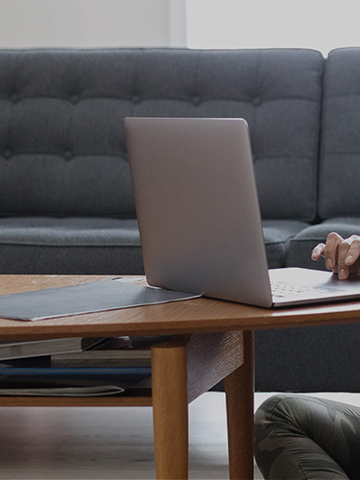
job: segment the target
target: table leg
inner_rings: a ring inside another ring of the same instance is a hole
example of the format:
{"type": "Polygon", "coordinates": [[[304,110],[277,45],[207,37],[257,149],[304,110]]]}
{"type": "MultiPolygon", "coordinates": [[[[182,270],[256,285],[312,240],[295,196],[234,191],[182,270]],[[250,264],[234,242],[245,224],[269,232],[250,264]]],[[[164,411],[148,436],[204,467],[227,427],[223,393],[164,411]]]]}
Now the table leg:
{"type": "Polygon", "coordinates": [[[152,394],[156,474],[158,480],[188,480],[188,411],[187,388],[187,356],[186,343],[175,344],[170,343],[158,344],[152,348],[152,394]]]}
{"type": "Polygon", "coordinates": [[[225,385],[227,412],[229,452],[229,468],[231,480],[249,480],[253,479],[253,404],[254,382],[254,335],[253,331],[244,331],[244,364],[225,378],[225,385]]]}

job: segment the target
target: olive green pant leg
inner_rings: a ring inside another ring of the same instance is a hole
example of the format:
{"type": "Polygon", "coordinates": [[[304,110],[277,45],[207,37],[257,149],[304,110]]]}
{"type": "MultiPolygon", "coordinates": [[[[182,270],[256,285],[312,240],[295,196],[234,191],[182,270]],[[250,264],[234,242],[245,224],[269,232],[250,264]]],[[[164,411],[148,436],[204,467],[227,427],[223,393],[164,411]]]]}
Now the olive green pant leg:
{"type": "Polygon", "coordinates": [[[260,406],[255,416],[255,456],[259,467],[266,480],[360,480],[360,408],[333,401],[320,399],[304,395],[284,394],[271,397],[260,406]]]}

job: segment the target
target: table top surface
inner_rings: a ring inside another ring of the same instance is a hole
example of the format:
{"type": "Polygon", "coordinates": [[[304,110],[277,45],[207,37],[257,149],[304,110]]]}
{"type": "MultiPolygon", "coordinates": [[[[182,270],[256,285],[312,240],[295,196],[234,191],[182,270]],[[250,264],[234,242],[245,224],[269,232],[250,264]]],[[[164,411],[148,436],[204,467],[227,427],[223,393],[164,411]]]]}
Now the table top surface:
{"type": "MultiPolygon", "coordinates": [[[[268,309],[205,298],[140,307],[137,307],[35,321],[0,319],[0,339],[23,338],[22,339],[81,336],[103,336],[201,333],[240,330],[249,330],[313,326],[360,321],[360,302],[342,302],[331,304],[281,309],[268,309]]],[[[0,294],[7,294],[65,286],[95,281],[105,278],[113,278],[108,276],[64,275],[0,275],[0,294]]]]}

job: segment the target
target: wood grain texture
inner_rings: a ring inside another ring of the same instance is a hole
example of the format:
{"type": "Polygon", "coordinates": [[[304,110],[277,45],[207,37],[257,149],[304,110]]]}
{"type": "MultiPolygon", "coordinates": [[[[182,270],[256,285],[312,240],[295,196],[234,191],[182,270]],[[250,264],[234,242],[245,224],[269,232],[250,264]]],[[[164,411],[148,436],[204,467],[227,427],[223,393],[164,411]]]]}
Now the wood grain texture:
{"type": "Polygon", "coordinates": [[[157,480],[184,480],[188,478],[188,413],[187,390],[187,361],[186,348],[187,338],[184,342],[180,340],[157,345],[152,347],[152,378],[154,437],[156,470],[157,480]]]}
{"type": "Polygon", "coordinates": [[[253,331],[244,331],[244,364],[225,378],[225,385],[227,412],[230,480],[247,480],[253,478],[253,440],[254,435],[253,428],[253,403],[254,381],[254,335],[253,331]]]}
{"type": "MultiPolygon", "coordinates": [[[[276,328],[288,328],[325,325],[340,323],[356,322],[360,320],[360,302],[347,302],[289,309],[268,309],[204,298],[158,305],[124,309],[29,322],[4,319],[0,319],[0,339],[24,338],[22,339],[82,336],[99,336],[171,334],[207,333],[211,332],[276,328]]],[[[10,293],[69,285],[112,277],[98,276],[46,275],[0,275],[0,293],[10,293]]]]}
{"type": "Polygon", "coordinates": [[[243,335],[241,330],[235,332],[198,334],[193,334],[187,344],[187,362],[188,384],[188,402],[190,403],[203,393],[209,390],[237,368],[243,363],[243,335]]]}

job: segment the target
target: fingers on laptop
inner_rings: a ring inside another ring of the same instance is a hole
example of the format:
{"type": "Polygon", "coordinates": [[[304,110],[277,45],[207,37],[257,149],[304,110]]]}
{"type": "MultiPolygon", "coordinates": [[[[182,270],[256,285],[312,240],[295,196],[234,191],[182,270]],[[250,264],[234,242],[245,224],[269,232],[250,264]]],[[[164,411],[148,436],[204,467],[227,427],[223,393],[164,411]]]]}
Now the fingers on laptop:
{"type": "MultiPolygon", "coordinates": [[[[340,246],[344,241],[343,237],[339,235],[339,234],[335,232],[331,232],[327,237],[324,251],[325,263],[328,270],[332,270],[333,272],[338,273],[340,269],[339,268],[339,250],[340,246]]],[[[341,264],[342,275],[345,275],[343,261],[341,264]]]]}
{"type": "Polygon", "coordinates": [[[324,243],[320,243],[312,250],[311,258],[315,261],[324,256],[325,246],[325,244],[324,243]]]}
{"type": "Polygon", "coordinates": [[[327,236],[326,244],[320,243],[312,250],[312,260],[318,260],[322,255],[325,259],[326,268],[338,274],[339,279],[344,280],[353,274],[360,276],[360,236],[356,235],[353,235],[348,238],[344,239],[336,232],[332,232],[327,236]]]}
{"type": "Polygon", "coordinates": [[[343,241],[339,246],[338,259],[339,278],[343,279],[341,272],[341,269],[344,269],[347,274],[344,278],[346,278],[350,275],[359,275],[360,271],[360,263],[359,259],[360,253],[360,237],[356,235],[353,235],[343,241]]]}

